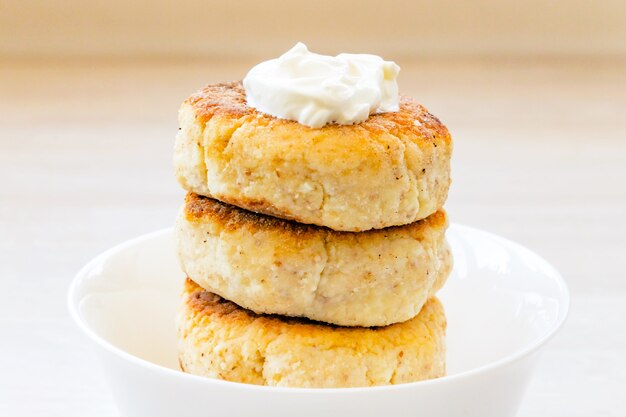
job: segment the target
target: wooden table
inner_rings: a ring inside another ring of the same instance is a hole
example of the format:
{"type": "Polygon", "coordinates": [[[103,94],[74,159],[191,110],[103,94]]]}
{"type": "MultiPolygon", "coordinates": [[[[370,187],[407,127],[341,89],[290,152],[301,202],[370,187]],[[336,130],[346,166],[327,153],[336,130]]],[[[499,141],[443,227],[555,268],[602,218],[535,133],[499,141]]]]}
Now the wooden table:
{"type": "MultiPolygon", "coordinates": [[[[0,331],[0,416],[115,416],[115,407],[87,342],[69,320],[65,302],[65,292],[75,272],[90,258],[112,245],[142,233],[171,225],[183,195],[172,175],[171,158],[178,103],[203,83],[241,78],[252,62],[117,62],[95,61],[71,62],[0,62],[0,331]]],[[[451,60],[402,62],[401,88],[419,99],[447,124],[455,137],[454,182],[447,208],[453,220],[483,228],[518,241],[539,252],[559,268],[569,283],[573,296],[571,316],[562,333],[546,349],[519,416],[626,416],[626,279],[623,267],[626,251],[626,61],[582,60],[451,60]]]]}

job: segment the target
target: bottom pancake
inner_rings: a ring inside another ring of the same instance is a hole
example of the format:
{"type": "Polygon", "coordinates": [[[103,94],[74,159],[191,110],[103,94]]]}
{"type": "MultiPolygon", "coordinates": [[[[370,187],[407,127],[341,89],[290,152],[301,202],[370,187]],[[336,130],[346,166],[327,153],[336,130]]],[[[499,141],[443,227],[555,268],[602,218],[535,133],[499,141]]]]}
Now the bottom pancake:
{"type": "Polygon", "coordinates": [[[435,298],[429,299],[416,317],[408,321],[387,326],[370,328],[342,327],[296,318],[256,314],[203,289],[188,278],[184,285],[181,308],[178,320],[178,339],[179,359],[182,370],[188,373],[236,382],[273,386],[321,388],[356,387],[398,384],[440,377],[445,374],[445,339],[446,321],[442,304],[435,298]]]}

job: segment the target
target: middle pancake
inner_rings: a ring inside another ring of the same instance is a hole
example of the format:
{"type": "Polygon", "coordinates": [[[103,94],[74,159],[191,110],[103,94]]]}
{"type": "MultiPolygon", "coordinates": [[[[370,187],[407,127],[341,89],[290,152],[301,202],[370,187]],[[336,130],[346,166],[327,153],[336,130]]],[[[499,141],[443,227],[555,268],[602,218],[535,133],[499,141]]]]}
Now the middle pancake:
{"type": "Polygon", "coordinates": [[[302,317],[343,326],[382,326],[410,319],[417,315],[427,299],[443,286],[452,267],[452,256],[444,237],[448,219],[444,211],[439,211],[423,220],[407,225],[363,232],[337,232],[323,227],[301,224],[246,211],[213,199],[189,193],[177,221],[176,231],[178,252],[183,271],[200,286],[257,313],[277,314],[302,317]]]}

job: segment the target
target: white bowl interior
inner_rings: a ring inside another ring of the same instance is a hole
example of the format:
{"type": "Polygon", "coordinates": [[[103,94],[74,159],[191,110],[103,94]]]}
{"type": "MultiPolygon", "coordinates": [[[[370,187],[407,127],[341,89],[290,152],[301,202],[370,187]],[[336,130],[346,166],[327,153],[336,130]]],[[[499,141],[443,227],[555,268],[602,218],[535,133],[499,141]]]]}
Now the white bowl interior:
{"type": "MultiPolygon", "coordinates": [[[[482,367],[533,348],[554,332],[565,318],[569,301],[567,290],[560,276],[547,262],[523,247],[494,235],[463,226],[452,225],[447,235],[455,258],[454,270],[446,286],[439,294],[445,308],[448,321],[448,376],[482,367]]],[[[173,369],[178,369],[175,336],[175,321],[178,298],[184,276],[180,270],[175,254],[172,230],[166,230],[141,237],[116,247],[96,258],[82,270],[73,285],[70,302],[81,323],[103,341],[144,360],[173,369]]]]}

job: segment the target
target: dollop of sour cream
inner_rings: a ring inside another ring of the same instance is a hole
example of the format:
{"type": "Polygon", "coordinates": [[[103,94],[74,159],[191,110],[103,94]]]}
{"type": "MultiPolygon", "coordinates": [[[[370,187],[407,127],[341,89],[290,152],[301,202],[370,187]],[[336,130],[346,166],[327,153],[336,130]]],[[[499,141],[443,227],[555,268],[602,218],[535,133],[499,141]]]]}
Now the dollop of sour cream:
{"type": "Polygon", "coordinates": [[[297,43],[294,47],[278,58],[262,62],[251,69],[243,80],[248,105],[264,113],[283,119],[293,120],[310,127],[319,128],[330,123],[343,124],[352,124],[366,120],[370,114],[399,111],[399,103],[397,77],[401,68],[393,62],[384,60],[378,56],[366,54],[340,54],[335,57],[313,53],[302,43],[297,43]]]}

